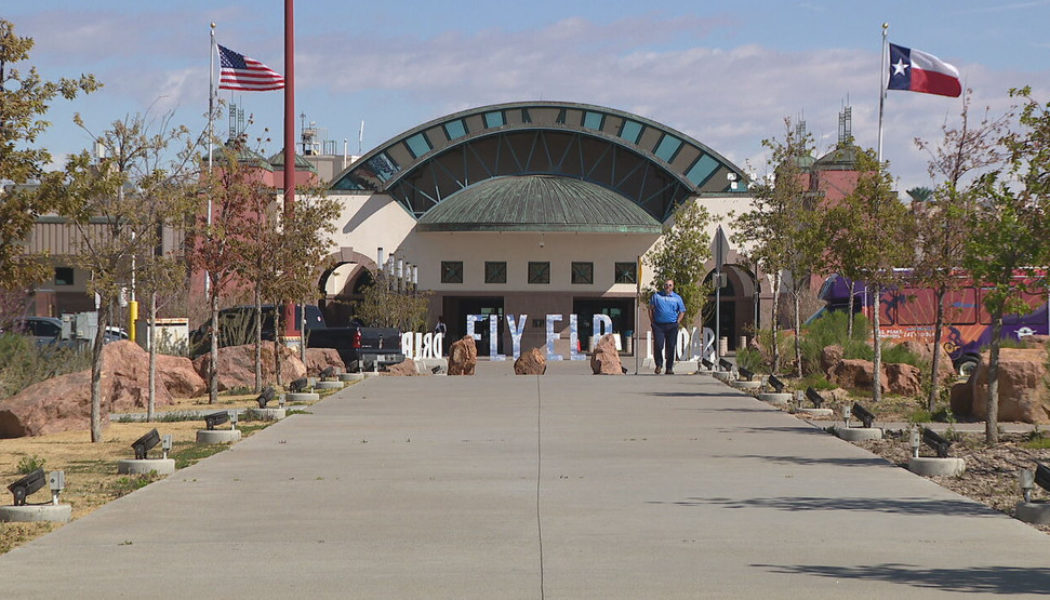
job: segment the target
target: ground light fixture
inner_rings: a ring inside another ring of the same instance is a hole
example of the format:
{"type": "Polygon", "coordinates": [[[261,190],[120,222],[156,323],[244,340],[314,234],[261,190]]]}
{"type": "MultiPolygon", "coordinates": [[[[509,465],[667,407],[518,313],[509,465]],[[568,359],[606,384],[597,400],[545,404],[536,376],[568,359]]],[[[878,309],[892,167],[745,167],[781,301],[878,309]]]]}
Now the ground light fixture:
{"type": "Polygon", "coordinates": [[[48,481],[52,496],[52,503],[55,507],[59,505],[59,496],[65,487],[65,478],[63,469],[49,473],[48,481]]]}
{"type": "Polygon", "coordinates": [[[42,488],[47,481],[43,469],[36,469],[8,486],[8,490],[13,494],[13,499],[14,506],[26,506],[26,498],[42,488]]]}
{"type": "Polygon", "coordinates": [[[131,444],[135,454],[135,459],[140,460],[146,460],[148,451],[160,442],[160,437],[156,427],[131,444]]]}
{"type": "Polygon", "coordinates": [[[771,374],[767,379],[767,383],[773,388],[774,392],[779,393],[783,393],[785,388],[785,384],[774,375],[771,374]]]}
{"type": "Polygon", "coordinates": [[[872,428],[875,418],[874,414],[860,404],[855,402],[851,408],[851,414],[861,420],[865,428],[872,428]]]}
{"type": "Polygon", "coordinates": [[[910,438],[910,444],[912,452],[914,458],[919,458],[919,449],[921,444],[920,439],[920,435],[919,431],[917,427],[913,427],[911,431],[910,438]]]}
{"type": "Polygon", "coordinates": [[[166,434],[162,436],[161,445],[163,453],[163,459],[168,459],[168,453],[172,450],[173,444],[173,436],[170,434],[166,434]]]}
{"type": "Polygon", "coordinates": [[[320,373],[320,377],[325,378],[331,378],[336,376],[336,370],[334,366],[330,366],[323,369],[320,373]]]}
{"type": "Polygon", "coordinates": [[[290,382],[288,388],[291,392],[296,393],[301,393],[308,385],[308,380],[305,376],[297,379],[290,382]]]}
{"type": "Polygon", "coordinates": [[[1020,469],[1018,472],[1018,478],[1023,497],[1025,503],[1031,503],[1031,494],[1035,484],[1035,474],[1034,470],[1028,469],[1020,469]]]}
{"type": "Polygon", "coordinates": [[[261,394],[256,398],[256,402],[257,402],[260,409],[265,409],[268,403],[274,399],[276,395],[275,389],[271,386],[267,386],[267,387],[263,389],[261,394]]]}
{"type": "Polygon", "coordinates": [[[843,405],[841,408],[841,415],[844,421],[844,425],[847,429],[850,428],[850,424],[851,412],[849,405],[843,405]]]}
{"type": "Polygon", "coordinates": [[[204,416],[205,423],[208,430],[213,430],[218,426],[230,421],[230,413],[227,411],[217,411],[219,412],[210,413],[204,416]]]}
{"type": "Polygon", "coordinates": [[[231,430],[235,430],[238,422],[238,413],[233,411],[229,412],[229,418],[231,425],[231,430]]]}
{"type": "Polygon", "coordinates": [[[947,458],[950,447],[953,443],[947,440],[932,430],[924,427],[922,430],[922,441],[933,449],[939,458],[947,458]]]}

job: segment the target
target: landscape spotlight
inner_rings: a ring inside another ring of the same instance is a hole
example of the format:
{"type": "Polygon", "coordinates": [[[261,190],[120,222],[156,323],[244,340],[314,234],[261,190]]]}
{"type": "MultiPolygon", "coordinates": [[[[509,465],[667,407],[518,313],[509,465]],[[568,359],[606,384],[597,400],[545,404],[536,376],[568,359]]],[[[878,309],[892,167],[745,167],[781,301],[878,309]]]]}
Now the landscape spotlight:
{"type": "Polygon", "coordinates": [[[815,408],[822,408],[824,403],[824,397],[812,387],[808,387],[805,392],[806,398],[812,402],[815,408]]]}
{"type": "Polygon", "coordinates": [[[741,366],[738,370],[738,374],[741,379],[745,381],[752,381],[754,374],[752,371],[741,366]]]}
{"type": "Polygon", "coordinates": [[[258,396],[256,400],[260,409],[265,409],[268,402],[273,400],[277,394],[275,390],[272,386],[268,386],[263,389],[262,393],[258,396]]]}
{"type": "Polygon", "coordinates": [[[228,411],[219,411],[217,412],[211,413],[204,416],[205,423],[208,430],[214,430],[216,426],[226,423],[231,419],[228,411]]]}
{"type": "Polygon", "coordinates": [[[148,451],[160,442],[160,437],[156,428],[155,428],[132,443],[132,447],[135,453],[135,459],[140,460],[146,459],[148,451]]]}
{"type": "Polygon", "coordinates": [[[37,469],[8,486],[8,490],[13,494],[15,506],[24,506],[26,503],[26,498],[43,487],[46,482],[45,475],[43,469],[37,469]]]}
{"type": "Polygon", "coordinates": [[[950,446],[952,445],[952,442],[947,440],[932,430],[924,427],[922,430],[922,436],[923,442],[935,450],[939,458],[947,458],[950,446]]]}
{"type": "Polygon", "coordinates": [[[767,383],[773,388],[774,392],[779,393],[783,393],[785,387],[784,383],[780,380],[776,376],[771,374],[767,379],[767,383]]]}
{"type": "Polygon", "coordinates": [[[712,371],[716,370],[715,364],[706,358],[701,358],[701,362],[702,366],[712,371]]]}
{"type": "Polygon", "coordinates": [[[719,365],[722,370],[729,372],[733,371],[734,365],[725,359],[719,359],[719,365]]]}
{"type": "Polygon", "coordinates": [[[1020,469],[1018,472],[1018,477],[1024,500],[1025,503],[1031,503],[1031,492],[1034,487],[1035,477],[1035,471],[1028,469],[1020,469]]]}
{"type": "Polygon", "coordinates": [[[858,403],[855,402],[852,406],[851,411],[852,415],[861,420],[865,428],[871,428],[875,420],[875,415],[858,403]]]}
{"type": "Polygon", "coordinates": [[[292,381],[289,385],[289,390],[294,393],[300,393],[306,388],[308,384],[308,379],[305,377],[303,377],[292,381]]]}
{"type": "Polygon", "coordinates": [[[1045,490],[1050,491],[1050,468],[1042,464],[1037,462],[1034,476],[1034,480],[1037,485],[1045,490]]]}
{"type": "Polygon", "coordinates": [[[65,488],[64,477],[64,470],[50,472],[48,480],[49,486],[52,493],[52,504],[56,506],[59,504],[59,494],[65,488]]]}
{"type": "Polygon", "coordinates": [[[320,373],[320,378],[332,378],[336,376],[336,370],[334,366],[330,366],[323,369],[320,373]]]}

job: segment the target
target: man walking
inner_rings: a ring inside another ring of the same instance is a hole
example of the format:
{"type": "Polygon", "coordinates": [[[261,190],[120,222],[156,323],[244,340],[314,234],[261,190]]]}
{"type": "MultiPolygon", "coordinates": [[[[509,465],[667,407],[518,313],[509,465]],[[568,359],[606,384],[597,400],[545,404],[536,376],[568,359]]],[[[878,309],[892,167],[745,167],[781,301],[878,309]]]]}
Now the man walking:
{"type": "Polygon", "coordinates": [[[672,375],[676,354],[676,344],[678,335],[679,324],[685,313],[685,306],[682,297],[674,292],[674,281],[669,279],[663,283],[663,288],[652,296],[649,306],[649,316],[652,327],[654,346],[653,352],[655,365],[655,374],[661,374],[666,360],[666,374],[672,375]]]}

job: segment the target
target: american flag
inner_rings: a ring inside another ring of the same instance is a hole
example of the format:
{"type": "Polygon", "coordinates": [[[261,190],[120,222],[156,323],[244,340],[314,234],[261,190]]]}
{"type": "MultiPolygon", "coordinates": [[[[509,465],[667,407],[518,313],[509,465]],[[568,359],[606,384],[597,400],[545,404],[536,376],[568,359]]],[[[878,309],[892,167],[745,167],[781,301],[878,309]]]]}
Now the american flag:
{"type": "Polygon", "coordinates": [[[283,89],[285,85],[284,77],[262,63],[219,45],[219,50],[221,66],[219,89],[247,91],[266,91],[283,89]]]}

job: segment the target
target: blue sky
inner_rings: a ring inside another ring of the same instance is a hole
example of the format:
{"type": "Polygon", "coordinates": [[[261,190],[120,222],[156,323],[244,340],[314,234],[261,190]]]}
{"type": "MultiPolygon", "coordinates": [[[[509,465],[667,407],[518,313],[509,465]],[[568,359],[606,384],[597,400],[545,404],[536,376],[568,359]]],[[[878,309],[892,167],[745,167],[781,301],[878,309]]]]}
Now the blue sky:
{"type": "MultiPolygon", "coordinates": [[[[742,167],[764,172],[763,138],[782,135],[784,117],[804,118],[822,152],[835,143],[838,111],[848,101],[853,109],[853,134],[862,146],[876,145],[881,23],[890,23],[889,41],[930,52],[960,68],[964,85],[974,89],[975,107],[998,113],[1010,107],[1009,87],[1031,85],[1037,98],[1050,101],[1050,43],[1044,28],[1050,21],[1050,0],[878,2],[740,0],[732,3],[669,1],[642,2],[604,1],[371,2],[299,1],[296,8],[296,113],[304,113],[341,149],[345,138],[356,154],[359,126],[364,120],[364,151],[418,124],[461,109],[499,102],[546,99],[596,104],[636,113],[685,132],[742,167]]],[[[177,2],[102,0],[91,5],[78,1],[11,3],[3,11],[19,33],[36,39],[32,61],[48,79],[92,72],[106,84],[100,92],[73,102],[56,101],[48,117],[54,124],[40,142],[58,156],[90,146],[89,136],[70,122],[78,111],[96,132],[127,114],[175,110],[177,120],[196,130],[204,128],[208,88],[208,23],[216,22],[218,42],[283,72],[283,2],[275,0],[242,3],[189,0],[177,2]]],[[[886,104],[884,154],[902,189],[931,183],[925,173],[926,156],[914,146],[913,138],[937,139],[942,123],[956,119],[961,105],[957,99],[890,91],[886,104]]],[[[234,95],[253,118],[252,135],[281,139],[282,94],[278,92],[234,95]]]]}

